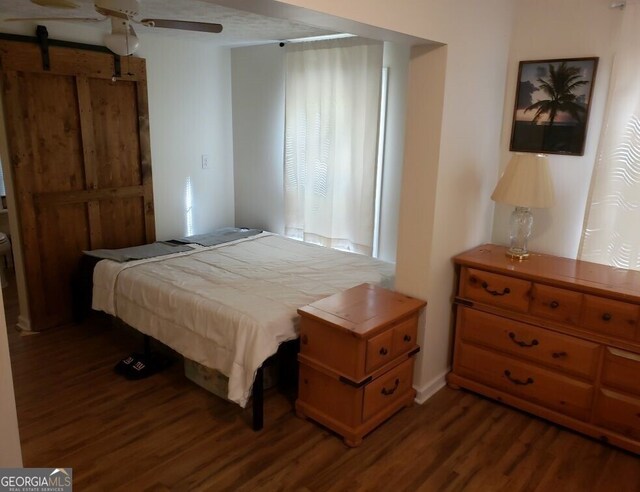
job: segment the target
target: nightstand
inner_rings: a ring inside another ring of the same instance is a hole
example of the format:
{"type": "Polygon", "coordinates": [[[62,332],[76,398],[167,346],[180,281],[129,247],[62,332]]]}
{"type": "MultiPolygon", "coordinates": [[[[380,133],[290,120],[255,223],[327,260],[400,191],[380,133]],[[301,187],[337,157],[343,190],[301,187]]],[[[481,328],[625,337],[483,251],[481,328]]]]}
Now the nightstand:
{"type": "Polygon", "coordinates": [[[341,435],[348,446],[354,447],[360,445],[364,436],[402,408],[412,404],[416,393],[412,386],[415,354],[420,350],[416,342],[419,315],[426,302],[369,284],[363,284],[298,309],[301,318],[300,333],[300,355],[299,394],[296,404],[297,416],[311,418],[341,435]]]}

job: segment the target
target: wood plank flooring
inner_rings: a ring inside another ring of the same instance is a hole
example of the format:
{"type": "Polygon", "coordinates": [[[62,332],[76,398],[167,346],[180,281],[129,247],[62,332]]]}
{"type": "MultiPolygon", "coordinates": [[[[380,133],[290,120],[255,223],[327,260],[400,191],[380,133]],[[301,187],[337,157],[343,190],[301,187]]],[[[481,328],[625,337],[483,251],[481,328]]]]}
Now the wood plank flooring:
{"type": "Polygon", "coordinates": [[[294,416],[289,399],[276,392],[267,392],[265,404],[265,430],[256,434],[249,428],[250,412],[213,396],[184,378],[180,362],[165,372],[141,381],[128,381],[113,373],[114,362],[142,344],[139,336],[102,318],[34,335],[20,335],[14,328],[18,308],[10,290],[5,289],[12,363],[25,467],[73,467],[75,490],[136,491],[198,490],[279,491],[515,491],[640,491],[640,458],[467,392],[444,388],[426,403],[402,411],[365,439],[361,448],[349,449],[331,432],[294,416]]]}

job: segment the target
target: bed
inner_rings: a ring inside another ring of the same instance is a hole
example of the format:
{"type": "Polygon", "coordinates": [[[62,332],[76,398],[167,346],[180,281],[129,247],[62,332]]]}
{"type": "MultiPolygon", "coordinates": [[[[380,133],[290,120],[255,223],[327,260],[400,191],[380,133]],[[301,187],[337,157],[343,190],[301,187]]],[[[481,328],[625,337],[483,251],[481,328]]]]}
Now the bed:
{"type": "Polygon", "coordinates": [[[365,282],[392,287],[394,270],[393,265],[361,255],[333,250],[287,238],[268,232],[261,232],[254,235],[212,246],[189,243],[190,250],[177,253],[122,263],[106,260],[97,262],[93,274],[93,308],[117,317],[137,330],[164,343],[185,357],[211,369],[215,369],[229,377],[228,399],[245,408],[257,373],[266,360],[275,354],[282,343],[297,338],[298,308],[322,298],[365,282]]]}

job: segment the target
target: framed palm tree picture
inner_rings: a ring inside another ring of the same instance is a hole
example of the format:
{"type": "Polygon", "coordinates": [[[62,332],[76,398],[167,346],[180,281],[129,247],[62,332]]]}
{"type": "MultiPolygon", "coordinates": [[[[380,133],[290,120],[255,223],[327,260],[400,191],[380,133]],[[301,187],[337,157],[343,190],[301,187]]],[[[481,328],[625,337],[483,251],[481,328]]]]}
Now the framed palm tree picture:
{"type": "Polygon", "coordinates": [[[596,72],[598,57],[586,58],[564,59],[530,61],[521,61],[519,65],[518,81],[510,146],[510,151],[573,155],[583,155],[586,137],[588,117],[596,72]]]}

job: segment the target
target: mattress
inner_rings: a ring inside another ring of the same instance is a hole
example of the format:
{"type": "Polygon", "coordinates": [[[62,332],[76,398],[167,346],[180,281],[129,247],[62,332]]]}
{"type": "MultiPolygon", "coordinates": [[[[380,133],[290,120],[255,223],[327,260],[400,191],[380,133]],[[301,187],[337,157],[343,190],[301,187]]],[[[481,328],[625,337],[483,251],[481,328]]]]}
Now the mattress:
{"type": "Polygon", "coordinates": [[[118,317],[134,328],[157,339],[193,361],[229,376],[228,399],[244,407],[248,400],[256,371],[266,359],[275,354],[280,344],[297,337],[299,319],[296,309],[322,298],[366,282],[392,288],[395,266],[366,256],[329,249],[265,232],[255,236],[211,247],[192,244],[192,251],[125,263],[104,260],[95,265],[92,308],[118,317]]]}

